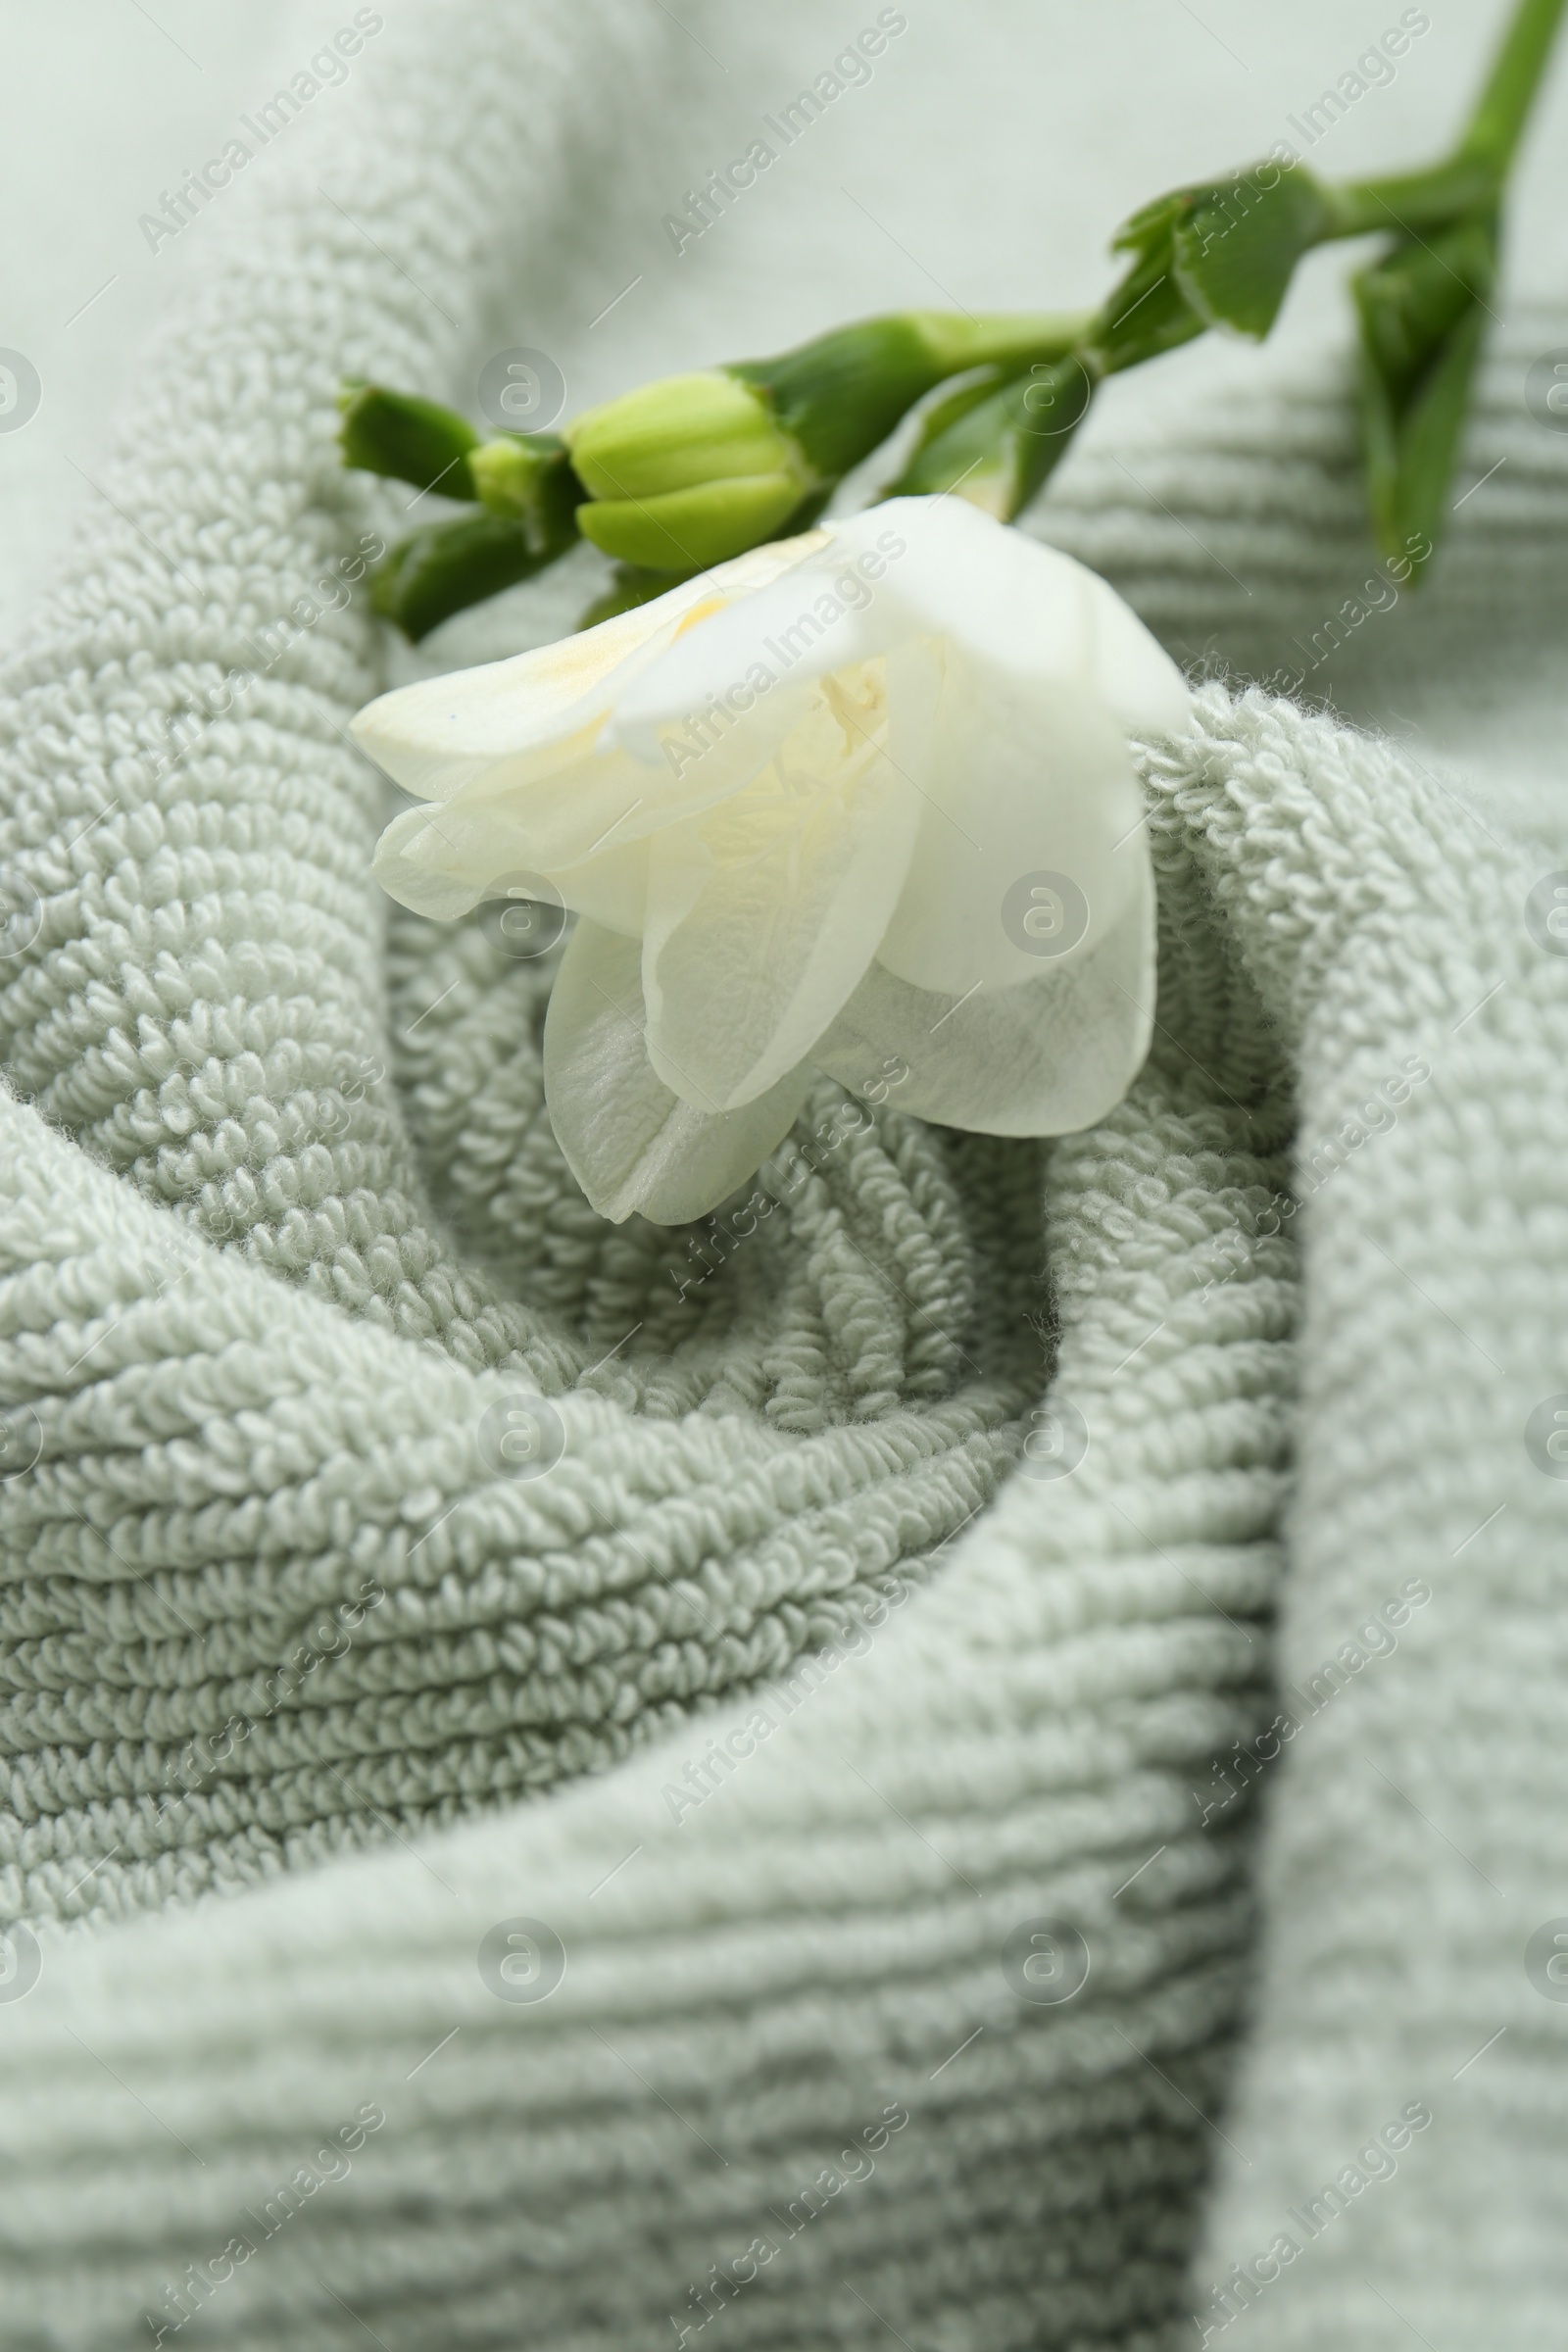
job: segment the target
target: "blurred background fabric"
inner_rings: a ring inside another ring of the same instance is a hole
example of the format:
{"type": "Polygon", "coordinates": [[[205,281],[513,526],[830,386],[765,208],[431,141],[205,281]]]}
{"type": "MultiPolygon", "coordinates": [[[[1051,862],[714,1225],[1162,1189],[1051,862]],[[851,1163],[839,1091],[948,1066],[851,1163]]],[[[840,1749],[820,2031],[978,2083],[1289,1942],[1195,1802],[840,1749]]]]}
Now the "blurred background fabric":
{"type": "MultiPolygon", "coordinates": [[[[266,688],[237,753],[214,744],[210,806],[255,816],[269,899],[193,789],[119,811],[116,860],[75,849],[89,786],[134,795],[135,723],[363,528],[395,529],[408,495],[335,476],[324,422],[340,367],[467,402],[482,358],[514,343],[550,353],[575,409],[654,374],[770,350],[870,310],[1091,303],[1114,223],[1156,190],[1266,150],[1400,13],[1123,0],[1114,9],[909,7],[877,62],[711,230],[677,254],[662,218],[878,13],[601,0],[569,17],[518,1],[385,7],[350,63],[175,238],[150,245],[140,220],[355,13],[293,0],[258,20],[181,0],[98,0],[59,17],[4,6],[10,261],[0,341],[37,368],[38,414],[0,441],[10,846],[54,875],[60,933],[7,989],[5,1401],[34,1399],[50,1448],[5,1494],[9,1916],[27,1925],[0,2003],[7,2347],[69,2352],[192,2330],[234,2345],[689,2342],[1163,2346],[1241,2328],[1280,2346],[1541,2344],[1561,2322],[1563,2014],[1539,1942],[1568,1907],[1560,1747],[1562,1493],[1519,1434],[1567,1382],[1562,971],[1526,911],[1564,849],[1568,446],[1526,403],[1529,367],[1567,342],[1560,69],[1517,178],[1505,278],[1439,578],[1383,609],[1357,476],[1342,251],[1313,259],[1265,353],[1210,339],[1110,386],[1029,525],[1105,572],[1204,684],[1193,736],[1149,769],[1162,913],[1162,1029],[1134,1096],[1091,1137],[1003,1151],[892,1119],[734,1286],[732,1322],[617,1350],[663,1245],[610,1235],[570,1194],[496,1024],[536,1025],[545,975],[500,971],[483,939],[382,915],[360,873],[380,799],[340,723],[379,684],[557,635],[599,581],[589,556],[403,650],[335,612],[266,688]],[[171,1827],[151,1805],[170,1744],[369,1575],[392,1604],[171,1827]],[[571,1446],[561,1481],[499,1491],[475,1472],[472,1422],[520,1371],[561,1401],[571,1446]],[[1011,1477],[1047,1374],[1092,1435],[1072,1479],[1011,1477]],[[370,1063],[395,1015],[405,1042],[374,1106],[314,1133],[321,1055],[370,1063]],[[813,1655],[825,1687],[731,1776],[710,1748],[813,1655]],[[1402,1594],[1284,1759],[1256,1766],[1270,1717],[1402,1594]],[[1062,1920],[1086,1924],[1089,1982],[1057,2007],[1009,1942],[1071,1968],[1062,1920]],[[196,999],[214,1096],[158,1059],[196,999]],[[1260,1214],[1293,1182],[1306,1206],[1290,1234],[1260,1214]],[[319,1194],[266,1198],[284,1164],[319,1194]]],[[[1499,13],[1445,7],[1311,152],[1331,176],[1417,162],[1444,141],[1476,84],[1499,13]]]]}

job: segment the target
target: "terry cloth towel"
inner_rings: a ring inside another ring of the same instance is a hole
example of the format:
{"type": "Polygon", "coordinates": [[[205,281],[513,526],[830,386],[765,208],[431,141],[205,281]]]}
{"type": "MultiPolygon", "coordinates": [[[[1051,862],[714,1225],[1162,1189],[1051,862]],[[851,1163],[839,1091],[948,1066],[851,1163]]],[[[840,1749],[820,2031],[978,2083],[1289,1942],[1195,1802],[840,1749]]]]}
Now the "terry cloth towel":
{"type": "Polygon", "coordinates": [[[389,909],[366,877],[386,796],[343,733],[390,657],[347,579],[396,505],[335,466],[331,391],[341,370],[460,394],[473,353],[446,318],[520,298],[491,224],[525,221],[541,248],[612,158],[583,96],[590,54],[652,87],[684,36],[660,11],[583,0],[572,18],[468,0],[402,18],[341,104],[342,144],[326,193],[283,171],[212,228],[214,265],[138,399],[95,531],[5,682],[1,1291],[4,1740],[0,2346],[101,2352],[140,2342],[344,2348],[880,2345],[940,2352],[1250,2340],[1278,2347],[1540,2347],[1561,2332],[1568,2012],[1550,1965],[1568,1900],[1561,1750],[1565,1489],[1553,1442],[1568,1381],[1568,976],[1539,815],[1560,787],[1566,445],[1526,412],[1523,366],[1568,330],[1518,318],[1494,337],[1468,463],[1509,470],[1463,511],[1422,611],[1389,610],[1360,524],[1347,368],[1249,356],[1228,403],[1196,371],[1073,454],[1035,526],[1112,576],[1181,655],[1211,660],[1190,735],[1146,755],[1161,924],[1159,1019],[1148,1067],[1112,1118],[1050,1148],[946,1134],[824,1083],[765,1179],[769,1212],[678,1234],[600,1222],[569,1181],[541,1108],[538,1037],[550,964],[389,909]],[[1359,703],[1448,713],[1475,785],[1314,706],[1326,676],[1359,703]]]}

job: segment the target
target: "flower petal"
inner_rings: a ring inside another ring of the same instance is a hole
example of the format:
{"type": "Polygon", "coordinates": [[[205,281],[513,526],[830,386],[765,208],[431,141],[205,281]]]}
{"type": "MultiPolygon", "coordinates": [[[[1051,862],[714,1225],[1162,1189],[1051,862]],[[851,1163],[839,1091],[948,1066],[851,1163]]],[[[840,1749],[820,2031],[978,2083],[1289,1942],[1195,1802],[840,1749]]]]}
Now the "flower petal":
{"type": "Polygon", "coordinates": [[[637,944],[581,920],[566,949],[553,988],[544,1033],[544,1072],[551,1121],[569,1166],[596,1211],[618,1224],[637,1212],[660,1224],[679,1224],[707,1214],[749,1178],[791,1128],[812,1077],[810,1069],[797,1069],[741,1110],[710,1117],[678,1099],[656,1077],[644,1042],[644,1014],[637,944]]]}
{"type": "Polygon", "coordinates": [[[1140,824],[1144,800],[1122,728],[1086,688],[1018,677],[967,659],[954,648],[944,677],[927,796],[905,888],[877,955],[889,971],[917,988],[958,998],[980,983],[993,990],[1038,979],[1042,957],[1082,959],[1115,925],[1138,886],[1140,859],[1148,860],[1140,824]],[[1028,883],[1050,875],[1047,891],[1064,892],[1074,910],[1069,931],[1048,944],[1019,922],[1030,906],[1028,883]]]}
{"type": "MultiPolygon", "coordinates": [[[[527,869],[549,875],[584,863],[612,831],[620,848],[744,785],[773,748],[764,730],[740,741],[724,732],[700,758],[698,746],[670,754],[657,737],[630,748],[606,737],[606,719],[628,680],[681,634],[799,563],[821,543],[819,532],[758,549],[587,632],[507,661],[417,682],[372,702],[353,723],[357,741],[402,787],[432,807],[403,812],[383,836],[371,870],[392,896],[423,912],[451,917],[474,906],[500,874],[527,869]]],[[[776,732],[792,723],[793,705],[781,696],[769,716],[776,732]]]]}
{"type": "Polygon", "coordinates": [[[638,822],[650,800],[650,773],[621,753],[588,760],[570,776],[549,781],[533,795],[481,781],[447,804],[422,804],[396,816],[377,843],[371,866],[372,877],[399,903],[436,919],[455,919],[522,872],[543,875],[570,907],[605,919],[608,904],[628,905],[624,874],[629,860],[636,868],[635,911],[624,927],[639,929],[648,842],[638,822]]]}
{"type": "Polygon", "coordinates": [[[1124,1097],[1147,1054],[1152,1019],[1155,958],[1153,882],[1147,853],[1140,858],[1138,883],[1120,921],[1086,957],[1061,963],[1046,958],[1034,983],[996,991],[983,985],[965,1001],[917,990],[875,962],[838,1019],[812,1051],[812,1061],[855,1091],[893,1056],[906,1064],[909,1078],[889,1088],[896,1107],[943,1124],[984,1133],[1032,1137],[1076,1132],[1103,1117],[1124,1097]]]}
{"type": "Polygon", "coordinates": [[[796,684],[889,650],[911,636],[942,637],[1000,671],[1090,687],[1130,733],[1166,733],[1187,723],[1191,700],[1179,669],[1106,582],[1076,561],[956,497],[898,499],[826,526],[826,538],[784,575],[706,618],[701,626],[663,645],[617,696],[616,740],[628,743],[689,711],[722,703],[759,669],[796,684]]]}
{"type": "Polygon", "coordinates": [[[755,549],[590,629],[517,656],[413,683],[376,699],[360,711],[350,730],[362,747],[403,789],[420,799],[449,801],[479,776],[501,767],[514,783],[556,770],[585,728],[596,732],[639,655],[650,660],[676,638],[699,607],[719,611],[732,600],[744,600],[817,550],[823,534],[815,532],[755,549]]]}
{"type": "Polygon", "coordinates": [[[663,1081],[699,1108],[731,1110],[762,1094],[804,1057],[870,964],[904,882],[921,809],[918,788],[928,758],[941,664],[929,649],[916,644],[827,682],[762,777],[695,819],[658,835],[651,848],[643,967],[650,1057],[663,1081]]]}

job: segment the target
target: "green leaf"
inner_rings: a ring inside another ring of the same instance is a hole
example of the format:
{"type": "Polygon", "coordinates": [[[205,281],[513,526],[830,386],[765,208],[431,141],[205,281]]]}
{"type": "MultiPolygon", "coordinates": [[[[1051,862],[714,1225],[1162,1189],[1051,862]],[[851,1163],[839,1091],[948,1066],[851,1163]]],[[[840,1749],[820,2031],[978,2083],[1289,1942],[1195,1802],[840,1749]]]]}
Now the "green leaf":
{"type": "Polygon", "coordinates": [[[1398,407],[1410,395],[1446,336],[1477,300],[1484,302],[1493,290],[1496,270],[1496,231],[1493,220],[1472,217],[1434,233],[1427,239],[1403,238],[1353,279],[1353,292],[1361,327],[1363,345],[1398,407]]]}
{"type": "MultiPolygon", "coordinates": [[[[933,402],[921,418],[918,434],[899,476],[879,493],[883,497],[934,494],[953,488],[956,454],[967,448],[970,458],[989,447],[990,437],[983,422],[967,441],[950,437],[970,414],[992,400],[999,389],[1014,380],[1013,373],[998,365],[981,369],[933,402]]],[[[966,460],[957,464],[956,472],[962,473],[966,460]]]]}
{"type": "Polygon", "coordinates": [[[341,414],[339,438],[344,466],[407,481],[421,491],[438,489],[445,497],[472,501],[478,494],[466,463],[469,452],[478,446],[479,436],[461,416],[437,403],[349,378],[339,388],[338,403],[341,414]]]}
{"type": "Polygon", "coordinates": [[[1135,253],[1143,262],[1166,256],[1174,229],[1185,214],[1187,191],[1176,189],[1152,200],[1129,217],[1113,234],[1111,251],[1135,253]]]}
{"type": "Polygon", "coordinates": [[[1412,581],[1431,558],[1447,519],[1447,501],[1467,418],[1470,389],[1485,331],[1486,316],[1479,304],[1472,304],[1447,335],[1412,399],[1396,414],[1379,369],[1363,356],[1363,423],[1370,508],[1380,551],[1388,561],[1413,564],[1412,581]]]}
{"type": "Polygon", "coordinates": [[[920,451],[938,441],[973,410],[990,400],[997,391],[1017,380],[1018,371],[998,367],[991,367],[976,372],[972,378],[942,394],[925,413],[911,460],[918,457],[920,451]]]}
{"type": "MultiPolygon", "coordinates": [[[[1207,323],[1187,300],[1175,273],[1171,230],[1169,222],[1107,299],[1087,340],[1097,373],[1115,373],[1177,347],[1202,333],[1207,323]]],[[[1126,229],[1116,240],[1118,248],[1128,242],[1126,229]]],[[[1167,207],[1175,200],[1165,198],[1160,209],[1167,207]]]]}
{"type": "Polygon", "coordinates": [[[1084,360],[1072,354],[1052,364],[1041,362],[994,386],[985,382],[960,388],[937,405],[926,421],[927,429],[901,477],[882,493],[883,497],[955,493],[1004,520],[1010,520],[1032,500],[1065,451],[1092,399],[1095,378],[1084,360]]]}
{"type": "Polygon", "coordinates": [[[1298,263],[1331,228],[1331,208],[1322,188],[1302,165],[1287,170],[1268,163],[1238,173],[1233,181],[1187,192],[1188,210],[1172,233],[1173,272],[1186,299],[1209,326],[1227,327],[1260,341],[1274,324],[1298,263]]]}
{"type": "Polygon", "coordinates": [[[1369,502],[1375,536],[1386,561],[1413,564],[1412,580],[1429,561],[1448,518],[1448,497],[1468,413],[1470,392],[1489,316],[1486,298],[1495,280],[1496,221],[1489,218],[1462,221],[1427,240],[1404,239],[1352,281],[1361,334],[1361,409],[1369,502]]]}
{"type": "Polygon", "coordinates": [[[1102,315],[1105,324],[1097,338],[1110,368],[1122,368],[1209,327],[1227,327],[1260,340],[1272,327],[1300,256],[1332,231],[1333,218],[1329,197],[1304,167],[1263,162],[1221,181],[1174,189],[1134,214],[1117,234],[1113,248],[1138,256],[1133,270],[1102,315]]]}

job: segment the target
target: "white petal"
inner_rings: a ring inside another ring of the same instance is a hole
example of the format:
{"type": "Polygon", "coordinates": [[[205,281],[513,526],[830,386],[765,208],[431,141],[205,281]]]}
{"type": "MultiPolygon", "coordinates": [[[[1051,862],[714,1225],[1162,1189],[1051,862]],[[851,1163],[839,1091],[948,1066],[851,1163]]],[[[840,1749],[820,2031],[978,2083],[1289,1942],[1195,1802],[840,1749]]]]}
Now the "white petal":
{"type": "Polygon", "coordinates": [[[941,637],[1003,669],[1027,677],[1089,685],[1132,733],[1164,733],[1185,724],[1191,702],[1180,671],[1107,583],[1075,561],[956,497],[896,500],[827,526],[828,540],[782,577],[705,618],[701,626],[662,646],[617,698],[617,740],[625,740],[734,694],[760,665],[781,682],[818,676],[916,636],[941,637]]]}
{"type": "Polygon", "coordinates": [[[750,1177],[792,1126],[813,1073],[797,1070],[742,1110],[708,1117],[674,1096],[657,1077],[646,1054],[638,945],[583,920],[569,942],[554,985],[544,1032],[544,1073],[551,1121],[568,1163],[596,1211],[618,1224],[636,1212],[660,1224],[683,1223],[708,1213],[750,1177]]]}
{"type": "MultiPolygon", "coordinates": [[[[606,720],[619,692],[665,645],[817,548],[821,533],[752,552],[590,631],[508,661],[421,681],[371,703],[353,723],[357,740],[399,784],[431,806],[403,813],[383,836],[371,870],[391,896],[422,912],[451,918],[488,895],[499,876],[582,866],[612,835],[619,849],[741,787],[770,756],[771,740],[760,730],[743,740],[721,725],[709,737],[674,729],[679,749],[645,740],[639,756],[606,736],[606,720]]],[[[801,698],[777,697],[769,716],[776,731],[787,728],[801,698]]]]}
{"type": "Polygon", "coordinates": [[[1147,850],[1140,851],[1139,881],[1120,922],[1087,957],[1059,966],[1045,958],[1038,981],[998,991],[983,986],[964,1002],[916,990],[875,962],[832,1028],[813,1050],[812,1060],[855,1092],[887,1068],[889,1056],[905,1063],[909,1077],[889,1087],[891,1104],[939,1123],[985,1133],[1040,1136],[1079,1131],[1104,1116],[1124,1097],[1147,1054],[1153,1012],[1155,955],[1152,876],[1147,850]]]}
{"type": "Polygon", "coordinates": [[[1191,697],[1180,669],[1103,577],[1058,550],[956,496],[892,501],[834,528],[834,547],[811,560],[814,566],[878,541],[872,527],[881,519],[908,541],[908,555],[887,564],[887,587],[926,614],[947,636],[1002,670],[1084,685],[1094,692],[1128,732],[1141,735],[1176,732],[1191,718],[1191,697]]]}
{"type": "Polygon", "coordinates": [[[1124,601],[1100,574],[1086,570],[1092,681],[1104,704],[1131,736],[1152,737],[1180,734],[1192,721],[1192,694],[1181,671],[1124,601]]]}
{"type": "MultiPolygon", "coordinates": [[[[646,868],[647,834],[666,819],[658,807],[659,781],[622,754],[587,760],[570,775],[545,780],[531,789],[499,787],[482,778],[448,803],[425,804],[400,813],[382,834],[372,860],[371,873],[393,899],[436,919],[454,919],[520,873],[539,873],[553,882],[567,906],[597,914],[606,884],[591,868],[633,851],[641,872],[646,868]]],[[[625,889],[613,875],[607,884],[623,901],[625,889]]]]}
{"type": "Polygon", "coordinates": [[[814,551],[775,582],[706,615],[700,624],[669,640],[618,693],[610,740],[643,749],[694,710],[751,711],[750,725],[766,723],[770,705],[785,688],[820,678],[919,633],[907,612],[830,561],[834,550],[823,532],[814,551]]]}
{"type": "Polygon", "coordinates": [[[861,671],[829,681],[758,781],[690,822],[660,834],[652,846],[643,964],[650,1056],[663,1081],[699,1108],[732,1109],[763,1093],[804,1057],[864,974],[900,895],[919,819],[919,785],[928,758],[941,664],[927,648],[911,645],[861,671]]]}
{"type": "Polygon", "coordinates": [[[603,927],[640,941],[645,920],[650,851],[648,839],[635,839],[622,846],[616,840],[601,850],[598,855],[578,866],[553,869],[544,877],[555,887],[565,906],[603,927]]]}
{"type": "Polygon", "coordinates": [[[553,770],[584,738],[591,745],[631,663],[674,641],[695,611],[707,605],[717,612],[732,598],[744,598],[816,551],[822,534],[813,532],[790,541],[772,543],[676,586],[661,597],[584,631],[515,657],[410,684],[373,701],[357,715],[350,729],[361,746],[402,788],[420,799],[449,801],[467,785],[500,766],[514,783],[553,770]]]}
{"type": "Polygon", "coordinates": [[[360,745],[403,789],[424,800],[449,801],[473,781],[501,766],[519,783],[553,763],[562,747],[577,738],[591,745],[607,707],[606,682],[631,654],[654,639],[673,636],[673,623],[695,601],[695,581],[596,627],[514,657],[415,682],[372,701],[354,718],[351,731],[360,745]]]}
{"type": "Polygon", "coordinates": [[[957,998],[980,982],[992,990],[1039,979],[1042,959],[1083,959],[1115,925],[1138,885],[1143,798],[1122,728],[1088,690],[1000,672],[954,652],[944,679],[921,826],[903,894],[877,954],[883,966],[917,988],[957,998]],[[1055,892],[1071,913],[1054,941],[1038,937],[1029,883],[1034,882],[1041,906],[1055,892]]]}
{"type": "Polygon", "coordinates": [[[382,832],[372,858],[371,873],[376,882],[398,903],[435,920],[451,921],[467,912],[484,894],[483,883],[496,872],[487,845],[484,855],[485,870],[475,888],[471,858],[463,855],[456,841],[444,841],[426,807],[420,806],[401,812],[382,832]]]}

